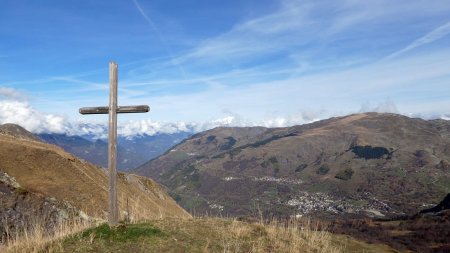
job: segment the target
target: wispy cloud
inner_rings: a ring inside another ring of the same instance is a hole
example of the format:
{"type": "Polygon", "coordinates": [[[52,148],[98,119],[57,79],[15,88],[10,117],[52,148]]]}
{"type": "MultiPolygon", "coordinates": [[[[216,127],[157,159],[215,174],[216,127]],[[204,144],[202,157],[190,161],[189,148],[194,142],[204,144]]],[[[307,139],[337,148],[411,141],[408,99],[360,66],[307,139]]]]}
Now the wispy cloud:
{"type": "Polygon", "coordinates": [[[141,16],[145,19],[151,28],[158,37],[158,38],[163,46],[165,48],[171,59],[171,64],[177,68],[179,68],[178,69],[184,78],[186,75],[186,73],[181,63],[176,63],[174,60],[174,56],[173,52],[168,44],[166,39],[164,37],[151,18],[146,13],[141,6],[137,0],[133,0],[133,2],[141,16]]]}
{"type": "Polygon", "coordinates": [[[425,45],[431,43],[435,41],[443,38],[450,34],[450,22],[438,27],[425,35],[414,41],[410,44],[402,49],[395,52],[386,57],[385,60],[389,60],[399,56],[409,51],[414,50],[414,49],[425,45]]]}
{"type": "Polygon", "coordinates": [[[137,0],[133,0],[133,2],[139,12],[142,16],[147,22],[154,32],[160,37],[162,37],[159,31],[153,21],[144,11],[137,0]]]}
{"type": "Polygon", "coordinates": [[[253,121],[264,118],[269,114],[282,117],[295,113],[303,108],[323,108],[328,109],[330,117],[337,113],[357,112],[358,106],[366,101],[384,101],[388,96],[397,101],[398,110],[402,112],[419,111],[422,103],[422,110],[430,110],[426,101],[431,100],[441,100],[445,105],[435,109],[441,112],[450,109],[450,101],[444,97],[429,97],[435,94],[446,94],[450,92],[447,81],[448,71],[447,67],[450,63],[450,51],[444,51],[415,58],[404,58],[386,63],[379,63],[336,70],[325,75],[321,73],[310,74],[283,80],[262,81],[244,86],[231,87],[224,83],[211,84],[208,89],[190,94],[171,95],[156,97],[151,100],[154,105],[153,116],[158,117],[166,117],[175,111],[179,113],[173,118],[197,119],[213,116],[219,114],[225,109],[240,113],[253,121]],[[426,80],[433,80],[432,85],[426,80]],[[418,106],[413,108],[412,104],[418,106]]]}
{"type": "MultiPolygon", "coordinates": [[[[360,2],[351,0],[331,1],[308,1],[287,0],[281,1],[278,8],[267,14],[237,23],[229,30],[218,35],[199,42],[197,46],[185,54],[177,57],[176,62],[194,62],[194,64],[220,64],[224,68],[228,68],[238,65],[254,64],[256,58],[259,62],[266,57],[284,59],[286,64],[292,64],[289,60],[289,56],[293,53],[303,55],[301,64],[322,63],[319,59],[325,59],[330,60],[337,57],[342,61],[354,56],[352,47],[360,47],[373,48],[378,44],[395,43],[394,39],[380,33],[375,40],[372,29],[377,29],[381,26],[390,26],[387,32],[391,29],[401,29],[401,19],[412,21],[417,18],[418,11],[422,14],[422,18],[432,17],[438,13],[449,11],[450,7],[431,4],[427,1],[400,1],[394,2],[385,0],[360,2]],[[347,41],[348,45],[335,45],[340,41],[347,41]]],[[[437,29],[399,53],[404,53],[416,47],[440,38],[448,32],[448,27],[444,26],[437,29]]]]}
{"type": "Polygon", "coordinates": [[[212,62],[218,60],[224,61],[231,60],[227,63],[233,66],[233,59],[260,54],[268,54],[288,45],[298,44],[302,41],[309,41],[308,37],[297,37],[297,35],[307,27],[314,24],[307,17],[311,7],[311,3],[296,1],[283,1],[278,9],[271,13],[235,24],[232,29],[216,37],[209,38],[199,43],[200,44],[188,53],[176,59],[176,62],[186,62],[192,60],[206,60],[212,62]]]}

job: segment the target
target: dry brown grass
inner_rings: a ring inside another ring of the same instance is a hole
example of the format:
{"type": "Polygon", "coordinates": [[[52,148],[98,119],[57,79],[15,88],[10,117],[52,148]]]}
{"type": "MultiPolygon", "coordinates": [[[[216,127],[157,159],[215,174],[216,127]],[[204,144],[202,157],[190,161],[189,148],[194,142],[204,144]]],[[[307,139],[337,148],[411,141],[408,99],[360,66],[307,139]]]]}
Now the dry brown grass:
{"type": "Polygon", "coordinates": [[[344,243],[335,241],[335,236],[325,231],[319,231],[317,227],[313,225],[307,220],[292,220],[285,222],[271,221],[251,223],[244,222],[234,219],[212,218],[197,218],[192,220],[176,221],[168,219],[161,220],[155,223],[156,226],[161,228],[165,231],[170,231],[174,241],[178,242],[183,241],[183,237],[188,237],[195,235],[198,245],[185,245],[179,244],[178,247],[193,252],[251,252],[255,253],[272,252],[284,252],[288,253],[295,252],[327,252],[331,253],[346,252],[344,243]]]}
{"type": "MultiPolygon", "coordinates": [[[[303,223],[296,221],[281,223],[273,221],[268,223],[258,223],[250,224],[232,219],[206,218],[188,219],[165,219],[155,220],[151,222],[173,237],[175,241],[184,241],[186,236],[194,236],[188,245],[179,244],[169,248],[161,248],[162,242],[155,245],[148,245],[148,250],[155,246],[157,250],[179,250],[183,249],[195,252],[282,252],[344,252],[342,246],[332,245],[332,235],[326,232],[311,230],[309,222],[303,223]]],[[[52,233],[47,232],[42,222],[36,220],[33,224],[11,238],[0,248],[0,252],[15,253],[36,252],[68,252],[64,244],[64,238],[91,227],[93,223],[80,220],[73,220],[69,222],[63,222],[57,225],[52,233]]],[[[97,239],[94,233],[83,241],[79,241],[81,249],[87,245],[93,245],[97,239]]],[[[103,252],[109,252],[105,248],[103,252]]]]}
{"type": "MultiPolygon", "coordinates": [[[[0,252],[13,253],[44,252],[66,252],[63,248],[63,242],[65,238],[102,223],[106,222],[107,215],[104,213],[96,216],[97,218],[90,217],[88,218],[71,215],[69,219],[59,222],[54,222],[49,228],[49,223],[50,217],[45,217],[41,216],[30,219],[19,224],[10,225],[8,220],[3,219],[0,225],[4,228],[5,234],[0,242],[0,252]]],[[[145,209],[148,199],[141,199],[140,196],[126,200],[123,194],[119,197],[121,201],[127,202],[125,210],[121,210],[121,217],[123,221],[127,223],[138,224],[139,222],[160,220],[166,217],[167,214],[164,207],[158,206],[150,210],[145,209]]],[[[181,217],[180,220],[190,217],[186,212],[187,215],[181,217]]],[[[90,238],[90,243],[92,243],[93,238],[90,238]]]]}
{"type": "Polygon", "coordinates": [[[93,225],[93,223],[82,219],[74,219],[65,221],[55,224],[51,231],[44,225],[46,224],[43,220],[37,219],[22,227],[23,228],[12,235],[8,236],[3,244],[0,244],[0,252],[11,253],[48,252],[56,252],[61,245],[59,244],[52,244],[52,247],[48,248],[49,242],[54,242],[69,235],[79,232],[93,225]]]}
{"type": "MultiPolygon", "coordinates": [[[[0,217],[0,252],[30,252],[49,251],[48,249],[43,250],[49,243],[93,225],[93,223],[80,220],[70,220],[57,223],[48,217],[42,217],[58,211],[52,209],[48,210],[43,207],[49,203],[68,212],[75,210],[80,210],[92,220],[104,220],[107,215],[107,175],[105,171],[81,160],[55,146],[32,140],[20,139],[5,135],[0,135],[0,159],[2,163],[1,171],[17,181],[20,186],[19,190],[24,190],[19,194],[23,201],[23,209],[18,210],[23,217],[17,217],[10,215],[4,218],[0,217]],[[34,217],[29,219],[25,217],[34,217]]],[[[161,186],[150,179],[135,175],[119,173],[118,178],[119,204],[119,211],[122,219],[135,223],[143,219],[152,220],[166,217],[187,218],[192,217],[166,194],[161,186]]],[[[14,203],[15,199],[11,197],[11,207],[14,203]]],[[[73,217],[78,217],[76,213],[73,217]]]]}
{"type": "Polygon", "coordinates": [[[4,246],[0,247],[0,252],[12,252],[16,253],[29,252],[97,252],[200,252],[245,253],[280,252],[287,253],[312,252],[316,253],[361,252],[392,252],[387,247],[367,244],[345,237],[318,230],[316,226],[307,220],[294,220],[282,222],[275,221],[250,223],[239,221],[235,219],[212,218],[179,219],[169,218],[163,218],[139,223],[124,225],[112,229],[104,225],[85,230],[95,224],[79,221],[60,223],[53,233],[48,234],[38,222],[32,228],[9,240],[4,246]]]}
{"type": "MultiPolygon", "coordinates": [[[[83,161],[55,146],[31,140],[20,139],[5,135],[0,135],[0,151],[1,171],[14,178],[21,187],[32,193],[38,193],[44,196],[54,198],[59,201],[65,201],[75,208],[82,210],[91,217],[102,217],[108,209],[108,177],[106,171],[83,161]]],[[[156,216],[160,215],[159,209],[164,210],[164,215],[171,217],[189,217],[190,215],[165,193],[162,187],[150,179],[135,175],[119,173],[118,177],[117,186],[120,193],[118,206],[122,215],[126,207],[126,200],[139,202],[139,209],[137,213],[147,213],[156,216]]]]}
{"type": "Polygon", "coordinates": [[[316,226],[312,226],[308,220],[303,221],[297,220],[292,220],[282,223],[277,221],[261,222],[252,224],[244,223],[234,219],[222,226],[217,226],[217,231],[220,236],[223,252],[252,252],[256,253],[271,252],[284,252],[288,253],[295,252],[328,252],[332,253],[345,251],[343,245],[336,245],[332,243],[332,235],[327,232],[318,230],[316,226]]]}

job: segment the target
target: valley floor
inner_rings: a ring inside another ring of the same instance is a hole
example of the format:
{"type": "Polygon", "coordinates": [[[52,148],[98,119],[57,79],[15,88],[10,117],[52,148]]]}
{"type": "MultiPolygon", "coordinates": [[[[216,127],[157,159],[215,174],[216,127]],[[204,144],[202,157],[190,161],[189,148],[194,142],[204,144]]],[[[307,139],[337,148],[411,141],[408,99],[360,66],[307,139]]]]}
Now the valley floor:
{"type": "Polygon", "coordinates": [[[35,248],[17,247],[9,251],[12,252],[132,252],[136,253],[141,252],[398,252],[386,246],[379,244],[369,244],[358,241],[348,236],[336,235],[327,232],[317,231],[307,222],[301,223],[297,221],[282,224],[273,222],[268,224],[242,222],[230,219],[208,218],[198,219],[164,219],[145,223],[121,225],[116,228],[112,229],[106,224],[91,228],[67,237],[45,244],[39,249],[35,248]]]}

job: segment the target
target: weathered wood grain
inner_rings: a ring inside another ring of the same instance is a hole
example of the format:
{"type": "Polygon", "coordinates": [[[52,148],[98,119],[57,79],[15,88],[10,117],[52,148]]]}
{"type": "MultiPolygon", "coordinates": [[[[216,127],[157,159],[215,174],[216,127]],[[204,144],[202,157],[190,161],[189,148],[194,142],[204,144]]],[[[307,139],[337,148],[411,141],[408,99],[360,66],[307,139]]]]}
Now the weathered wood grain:
{"type": "Polygon", "coordinates": [[[117,113],[144,113],[149,111],[150,109],[148,105],[122,106],[118,106],[117,98],[118,88],[118,67],[116,63],[111,61],[109,65],[109,81],[110,87],[109,102],[109,106],[93,107],[84,107],[79,109],[80,114],[109,114],[108,152],[109,184],[109,225],[114,226],[118,225],[119,216],[117,196],[117,113]]]}
{"type": "Polygon", "coordinates": [[[109,226],[116,226],[118,223],[118,217],[117,194],[117,81],[118,83],[117,64],[114,62],[110,62],[109,69],[110,67],[110,73],[109,80],[110,84],[109,105],[109,126],[108,145],[108,149],[109,157],[108,155],[109,178],[109,226]]]}
{"type": "MultiPolygon", "coordinates": [[[[142,113],[149,112],[151,108],[147,105],[135,105],[133,106],[118,106],[116,112],[117,113],[142,113]]],[[[84,107],[79,109],[79,113],[84,115],[93,114],[109,114],[109,106],[103,106],[99,107],[84,107]]]]}

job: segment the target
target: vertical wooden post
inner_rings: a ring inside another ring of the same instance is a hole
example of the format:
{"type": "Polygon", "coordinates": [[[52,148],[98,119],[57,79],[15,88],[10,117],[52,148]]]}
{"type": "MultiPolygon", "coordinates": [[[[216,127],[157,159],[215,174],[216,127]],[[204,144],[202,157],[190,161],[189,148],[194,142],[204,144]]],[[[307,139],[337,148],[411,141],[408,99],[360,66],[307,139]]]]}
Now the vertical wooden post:
{"type": "MultiPolygon", "coordinates": [[[[108,149],[109,187],[109,203],[108,207],[109,211],[109,226],[115,226],[118,224],[119,216],[117,190],[117,113],[139,113],[148,112],[150,109],[148,105],[126,106],[118,106],[118,68],[115,62],[111,61],[109,65],[109,79],[110,83],[109,106],[91,107],[84,107],[79,109],[80,114],[109,114],[109,128],[108,149]]],[[[128,210],[128,199],[127,201],[127,212],[128,210]]]]}
{"type": "Polygon", "coordinates": [[[118,79],[117,68],[117,64],[111,61],[109,65],[110,76],[109,77],[110,86],[109,107],[109,130],[108,149],[109,157],[108,155],[109,178],[109,226],[116,226],[118,223],[117,188],[117,132],[117,85],[118,79]]]}

